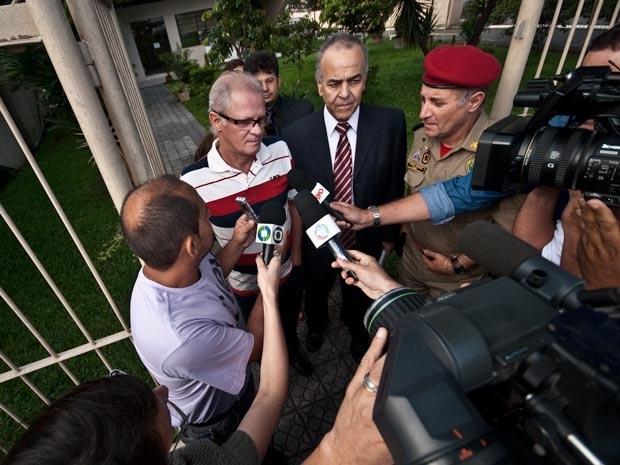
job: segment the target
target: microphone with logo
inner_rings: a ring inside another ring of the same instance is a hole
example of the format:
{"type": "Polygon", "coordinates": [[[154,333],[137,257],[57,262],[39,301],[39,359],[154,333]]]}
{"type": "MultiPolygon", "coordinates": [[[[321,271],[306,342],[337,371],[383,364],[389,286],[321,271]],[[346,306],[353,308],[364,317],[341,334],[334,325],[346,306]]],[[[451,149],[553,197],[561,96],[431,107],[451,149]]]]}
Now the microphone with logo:
{"type": "Polygon", "coordinates": [[[263,257],[264,263],[268,265],[274,253],[275,246],[283,244],[284,238],[284,231],[283,226],[286,220],[286,214],[283,205],[276,201],[267,201],[260,210],[257,227],[256,238],[257,243],[263,244],[263,257]]]}
{"type": "Polygon", "coordinates": [[[339,212],[329,207],[330,202],[334,201],[329,191],[322,185],[318,182],[313,180],[303,171],[299,169],[293,168],[288,172],[287,177],[289,185],[298,191],[309,191],[326,210],[339,221],[346,221],[343,215],[339,212]]]}
{"type": "MultiPolygon", "coordinates": [[[[352,257],[348,254],[344,247],[339,242],[337,237],[341,231],[329,214],[319,203],[315,197],[307,190],[301,190],[294,199],[295,205],[306,229],[306,233],[316,248],[319,248],[326,245],[330,250],[334,257],[349,261],[353,261],[352,257]]],[[[357,281],[357,275],[352,271],[348,270],[346,274],[357,281]]]]}

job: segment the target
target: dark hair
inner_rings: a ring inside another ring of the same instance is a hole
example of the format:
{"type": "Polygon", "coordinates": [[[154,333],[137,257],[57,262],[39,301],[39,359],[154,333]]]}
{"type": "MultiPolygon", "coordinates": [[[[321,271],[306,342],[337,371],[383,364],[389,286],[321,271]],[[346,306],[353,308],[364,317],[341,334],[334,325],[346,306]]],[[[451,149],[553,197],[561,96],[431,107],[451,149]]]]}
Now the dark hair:
{"type": "Polygon", "coordinates": [[[243,60],[238,58],[234,58],[224,63],[223,67],[222,68],[223,71],[233,71],[238,67],[242,67],[244,66],[244,62],[243,60]]]}
{"type": "Polygon", "coordinates": [[[267,74],[272,73],[279,77],[279,64],[276,55],[272,51],[262,50],[254,53],[246,59],[244,66],[244,71],[253,74],[260,72],[267,73],[267,74]]]}
{"type": "Polygon", "coordinates": [[[134,464],[165,465],[168,461],[167,451],[162,438],[156,428],[157,414],[157,399],[151,388],[138,378],[128,375],[101,378],[82,384],[50,405],[34,422],[8,453],[3,464],[8,465],[126,465],[134,464]]]}
{"type": "Polygon", "coordinates": [[[594,38],[588,47],[586,52],[600,51],[610,49],[615,51],[620,49],[620,23],[619,23],[594,38]]]}
{"type": "Polygon", "coordinates": [[[198,145],[194,157],[194,161],[197,161],[204,157],[210,150],[214,141],[218,137],[210,129],[201,140],[198,145]]]}
{"type": "Polygon", "coordinates": [[[128,247],[149,266],[158,270],[167,270],[174,264],[178,256],[184,240],[190,235],[199,233],[199,218],[200,212],[197,205],[179,192],[184,189],[193,189],[190,185],[171,175],[164,175],[147,182],[130,192],[125,199],[121,211],[121,229],[128,247]]]}

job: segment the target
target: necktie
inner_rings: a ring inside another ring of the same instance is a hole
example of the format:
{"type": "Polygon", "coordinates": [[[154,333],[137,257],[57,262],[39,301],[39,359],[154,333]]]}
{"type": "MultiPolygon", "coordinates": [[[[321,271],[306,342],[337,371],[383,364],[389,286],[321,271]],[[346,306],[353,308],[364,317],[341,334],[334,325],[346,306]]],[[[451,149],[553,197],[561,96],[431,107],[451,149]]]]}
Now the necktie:
{"type": "MultiPolygon", "coordinates": [[[[337,124],[336,129],[340,135],[336,151],[334,167],[334,200],[343,202],[352,203],[352,180],[353,176],[352,165],[352,150],[347,136],[347,132],[350,127],[349,123],[343,122],[337,124]]],[[[344,248],[351,248],[355,241],[354,233],[350,228],[342,231],[339,239],[344,248]]]]}
{"type": "Polygon", "coordinates": [[[265,127],[265,134],[268,135],[276,135],[277,133],[275,127],[274,119],[275,111],[270,109],[269,114],[269,119],[267,124],[265,127]]]}

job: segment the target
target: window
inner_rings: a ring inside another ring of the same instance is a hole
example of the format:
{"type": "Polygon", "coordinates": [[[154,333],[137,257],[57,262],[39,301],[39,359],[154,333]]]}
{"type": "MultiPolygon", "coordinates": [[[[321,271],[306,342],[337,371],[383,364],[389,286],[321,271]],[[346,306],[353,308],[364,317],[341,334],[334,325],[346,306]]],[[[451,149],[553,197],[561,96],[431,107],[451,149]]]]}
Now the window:
{"type": "Polygon", "coordinates": [[[205,22],[202,19],[202,15],[204,11],[196,11],[175,15],[181,41],[181,47],[184,48],[200,45],[205,37],[207,27],[205,22]]]}

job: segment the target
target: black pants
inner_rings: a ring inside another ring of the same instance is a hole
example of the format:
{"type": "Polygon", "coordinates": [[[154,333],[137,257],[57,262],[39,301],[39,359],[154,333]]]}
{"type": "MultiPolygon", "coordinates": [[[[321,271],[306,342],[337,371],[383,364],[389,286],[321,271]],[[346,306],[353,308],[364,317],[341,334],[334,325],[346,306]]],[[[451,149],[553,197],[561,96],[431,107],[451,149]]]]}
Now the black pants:
{"type": "Polygon", "coordinates": [[[354,286],[347,285],[340,277],[340,269],[331,268],[333,258],[328,249],[310,249],[304,256],[305,300],[305,308],[308,326],[310,330],[321,331],[329,324],[328,305],[329,294],[336,279],[340,279],[342,299],[340,311],[340,318],[348,328],[352,338],[357,341],[367,338],[367,332],[363,325],[363,318],[366,310],[372,302],[361,290],[354,286]]]}

